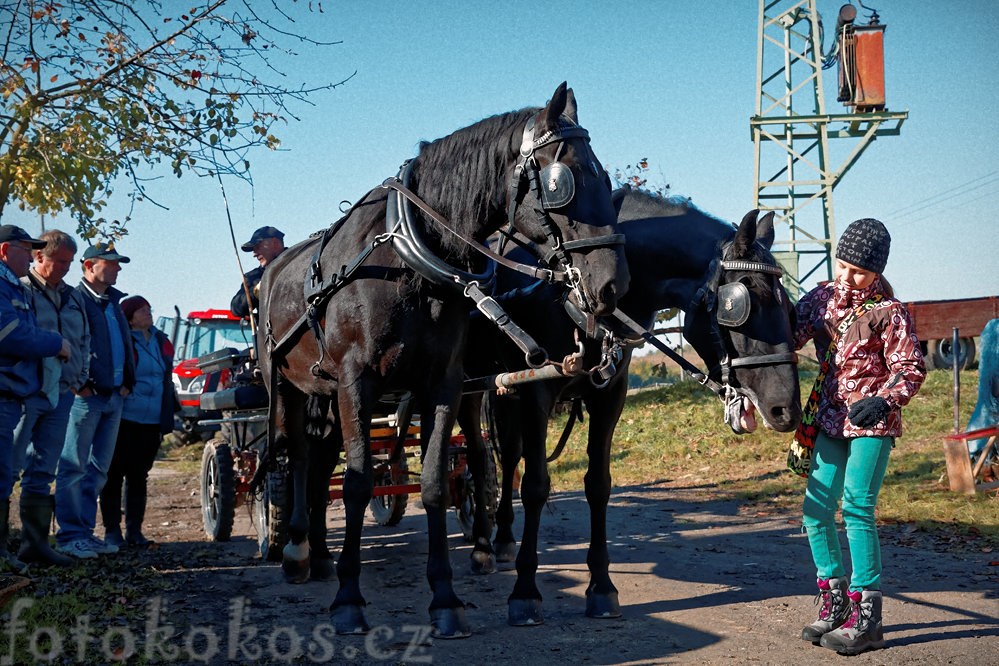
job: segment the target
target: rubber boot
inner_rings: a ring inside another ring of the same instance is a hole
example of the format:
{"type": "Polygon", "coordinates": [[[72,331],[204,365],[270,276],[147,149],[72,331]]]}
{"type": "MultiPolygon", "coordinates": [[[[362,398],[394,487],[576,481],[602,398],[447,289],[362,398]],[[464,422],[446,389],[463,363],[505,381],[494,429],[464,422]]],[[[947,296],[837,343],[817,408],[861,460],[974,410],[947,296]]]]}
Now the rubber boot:
{"type": "Polygon", "coordinates": [[[25,563],[8,551],[7,543],[9,534],[9,515],[10,497],[0,500],[0,569],[5,570],[11,570],[17,573],[24,573],[27,567],[25,563]]]}
{"type": "Polygon", "coordinates": [[[870,590],[852,591],[848,593],[851,604],[850,616],[842,626],[822,636],[820,644],[843,655],[855,655],[870,649],[880,649],[885,647],[882,623],[882,595],[880,591],[870,590]]]}
{"type": "Polygon", "coordinates": [[[146,547],[154,543],[143,535],[141,529],[144,518],[147,497],[145,493],[126,492],[125,503],[125,521],[126,529],[125,540],[129,546],[146,547]]]}
{"type": "Polygon", "coordinates": [[[54,498],[50,495],[38,495],[22,494],[20,501],[20,516],[22,524],[22,541],[18,556],[23,562],[60,566],[68,566],[74,564],[74,558],[59,553],[52,549],[49,543],[49,534],[54,508],[54,498]]]}
{"type": "Polygon", "coordinates": [[[814,603],[821,604],[819,615],[817,620],[802,630],[801,638],[818,646],[823,635],[841,626],[849,617],[851,606],[848,594],[848,580],[844,577],[816,581],[819,589],[814,603]]]}

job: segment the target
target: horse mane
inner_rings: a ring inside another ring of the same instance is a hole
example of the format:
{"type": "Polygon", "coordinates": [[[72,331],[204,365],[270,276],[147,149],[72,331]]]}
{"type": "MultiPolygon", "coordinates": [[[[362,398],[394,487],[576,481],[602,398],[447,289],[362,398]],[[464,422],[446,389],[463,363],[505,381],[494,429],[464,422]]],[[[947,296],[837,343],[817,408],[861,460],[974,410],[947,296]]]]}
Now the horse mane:
{"type": "MultiPolygon", "coordinates": [[[[538,113],[539,108],[527,108],[521,110],[492,116],[429,143],[422,143],[414,170],[412,186],[419,196],[447,219],[454,230],[465,236],[482,240],[491,215],[504,209],[509,188],[509,170],[514,153],[520,144],[520,131],[529,119],[538,113]]],[[[464,258],[468,255],[468,247],[453,235],[445,232],[441,234],[439,242],[448,254],[464,258]]]]}
{"type": "Polygon", "coordinates": [[[689,197],[674,194],[665,197],[646,190],[633,188],[626,185],[621,189],[626,189],[634,196],[633,205],[637,206],[641,212],[649,217],[673,217],[685,215],[693,212],[725,225],[729,224],[703,211],[696,206],[689,197]]]}

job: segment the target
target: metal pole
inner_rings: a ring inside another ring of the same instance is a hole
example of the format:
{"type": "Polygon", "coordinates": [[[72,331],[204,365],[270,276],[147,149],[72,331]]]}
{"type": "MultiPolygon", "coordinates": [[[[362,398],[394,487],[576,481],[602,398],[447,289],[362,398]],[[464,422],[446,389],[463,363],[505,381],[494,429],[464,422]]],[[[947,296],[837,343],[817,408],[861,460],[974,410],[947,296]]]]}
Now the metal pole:
{"type": "Polygon", "coordinates": [[[960,433],[960,415],[959,411],[960,401],[960,376],[959,372],[960,366],[960,357],[959,353],[960,347],[959,331],[958,327],[953,327],[952,350],[953,383],[954,421],[954,430],[955,434],[960,433]]]}

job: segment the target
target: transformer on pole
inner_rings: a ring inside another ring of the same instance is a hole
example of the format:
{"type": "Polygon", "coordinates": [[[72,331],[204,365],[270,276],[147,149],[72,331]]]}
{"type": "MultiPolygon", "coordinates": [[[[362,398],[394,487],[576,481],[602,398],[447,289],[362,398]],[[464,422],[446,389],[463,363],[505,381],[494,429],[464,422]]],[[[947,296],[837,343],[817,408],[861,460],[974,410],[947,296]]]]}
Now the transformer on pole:
{"type": "Polygon", "coordinates": [[[787,222],[787,234],[783,238],[779,226],[774,255],[785,269],[785,286],[795,300],[803,291],[802,284],[816,273],[819,279],[833,279],[832,252],[836,239],[832,190],[876,137],[897,135],[909,113],[885,111],[883,48],[884,29],[874,11],[867,26],[855,26],[856,9],[851,3],[841,7],[830,56],[823,56],[823,25],[814,0],[759,0],[756,100],[755,114],[750,121],[755,156],[754,171],[755,187],[754,208],[776,211],[776,223],[787,222]],[[838,99],[854,110],[850,113],[827,114],[824,101],[822,71],[838,60],[840,64],[838,99]],[[829,148],[831,139],[852,139],[853,148],[834,160],[829,148]]]}

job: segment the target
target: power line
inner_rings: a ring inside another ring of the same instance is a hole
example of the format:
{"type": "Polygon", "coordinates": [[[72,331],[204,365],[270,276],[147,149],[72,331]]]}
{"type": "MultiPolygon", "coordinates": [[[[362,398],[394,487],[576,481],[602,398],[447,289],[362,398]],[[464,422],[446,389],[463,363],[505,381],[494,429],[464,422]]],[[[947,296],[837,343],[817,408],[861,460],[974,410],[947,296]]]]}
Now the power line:
{"type": "MultiPolygon", "coordinates": [[[[982,192],[979,196],[966,200],[962,201],[952,208],[955,210],[966,206],[972,203],[988,197],[999,195],[999,192],[992,191],[982,192]]],[[[909,221],[909,224],[914,223],[938,214],[930,210],[919,217],[909,221]]],[[[985,184],[989,184],[997,181],[991,181],[985,184]]]]}
{"type": "MultiPolygon", "coordinates": [[[[902,217],[918,211],[911,211],[908,209],[913,209],[925,203],[930,202],[930,206],[940,203],[961,194],[957,193],[945,199],[935,200],[942,196],[961,189],[979,181],[999,174],[999,171],[994,171],[954,187],[944,190],[924,199],[900,208],[886,216],[887,218],[902,217]]],[[[985,183],[966,191],[972,191],[977,188],[990,183],[985,183]]],[[[995,182],[998,178],[988,182],[995,182]]]]}

